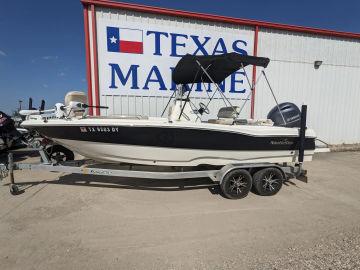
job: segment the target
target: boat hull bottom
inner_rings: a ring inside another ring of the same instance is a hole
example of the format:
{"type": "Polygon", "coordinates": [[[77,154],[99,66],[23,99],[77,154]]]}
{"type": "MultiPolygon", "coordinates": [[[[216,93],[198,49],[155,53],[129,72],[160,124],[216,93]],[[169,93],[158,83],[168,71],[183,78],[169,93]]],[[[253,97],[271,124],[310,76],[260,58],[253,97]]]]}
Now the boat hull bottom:
{"type": "MultiPolygon", "coordinates": [[[[60,144],[79,154],[91,159],[104,162],[117,163],[128,163],[148,165],[169,166],[196,166],[204,164],[221,166],[226,164],[247,163],[261,163],[268,162],[272,163],[297,162],[298,151],[293,150],[265,151],[240,151],[218,150],[187,149],[130,145],[115,144],[61,139],[54,139],[55,142],[60,144]]],[[[315,150],[306,150],[305,153],[304,161],[311,161],[315,150]]]]}

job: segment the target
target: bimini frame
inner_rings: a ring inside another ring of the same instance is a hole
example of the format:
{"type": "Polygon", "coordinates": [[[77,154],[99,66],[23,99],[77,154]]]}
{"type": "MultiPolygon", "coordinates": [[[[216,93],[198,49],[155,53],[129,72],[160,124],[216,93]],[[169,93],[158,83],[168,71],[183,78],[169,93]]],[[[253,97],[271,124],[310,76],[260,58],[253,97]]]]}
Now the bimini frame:
{"type": "MultiPolygon", "coordinates": [[[[204,112],[209,112],[208,107],[217,92],[219,93],[225,104],[233,109],[234,113],[234,122],[236,120],[244,108],[251,95],[252,95],[256,85],[263,75],[282,118],[282,120],[286,126],[286,121],[280,109],[279,104],[265,72],[265,70],[270,60],[267,58],[252,56],[246,56],[235,53],[226,54],[213,56],[196,56],[186,55],[180,60],[174,70],[173,77],[173,81],[177,84],[181,84],[188,92],[187,97],[184,99],[185,103],[178,118],[179,120],[181,118],[186,102],[191,102],[190,97],[194,84],[198,82],[205,83],[205,82],[215,84],[216,89],[210,97],[208,94],[209,100],[207,104],[199,103],[199,108],[198,110],[195,104],[191,103],[195,110],[198,116],[197,119],[200,119],[204,112]],[[239,110],[234,106],[221,90],[219,84],[227,77],[239,69],[243,71],[250,89],[248,94],[239,110]],[[263,70],[257,79],[252,84],[245,69],[246,65],[262,66],[263,70]],[[191,83],[191,87],[186,86],[191,83]]],[[[162,117],[176,92],[174,91],[162,113],[162,117]]]]}

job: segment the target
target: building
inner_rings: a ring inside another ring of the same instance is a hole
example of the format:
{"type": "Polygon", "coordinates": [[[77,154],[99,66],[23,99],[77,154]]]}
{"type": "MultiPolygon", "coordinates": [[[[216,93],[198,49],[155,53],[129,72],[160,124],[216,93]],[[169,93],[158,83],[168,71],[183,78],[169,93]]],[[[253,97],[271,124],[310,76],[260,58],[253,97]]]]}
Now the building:
{"type": "MultiPolygon", "coordinates": [[[[160,116],[174,87],[171,81],[171,70],[183,54],[217,54],[234,51],[243,54],[269,57],[271,61],[266,71],[271,84],[280,102],[290,101],[298,105],[308,104],[308,125],[315,129],[319,138],[331,144],[351,143],[360,143],[360,55],[360,34],[327,30],[204,14],[124,3],[98,0],[83,0],[84,14],[88,90],[89,104],[110,106],[108,110],[95,109],[92,113],[96,115],[116,114],[160,116]]],[[[251,83],[258,81],[252,95],[246,78],[241,70],[226,79],[223,85],[224,92],[233,104],[240,105],[248,98],[242,117],[264,118],[275,104],[271,94],[265,83],[264,78],[258,79],[262,75],[261,68],[245,67],[251,83]]],[[[206,98],[213,90],[210,85],[195,85],[193,96],[199,102],[206,98]]],[[[214,116],[221,104],[222,100],[217,98],[210,109],[214,116]]]]}

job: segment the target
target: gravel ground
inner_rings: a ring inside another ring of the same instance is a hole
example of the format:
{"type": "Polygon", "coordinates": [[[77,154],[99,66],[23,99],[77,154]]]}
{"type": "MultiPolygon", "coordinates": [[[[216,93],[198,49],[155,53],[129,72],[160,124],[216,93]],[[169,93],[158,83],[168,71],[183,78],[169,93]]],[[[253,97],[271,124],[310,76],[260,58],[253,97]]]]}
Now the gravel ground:
{"type": "Polygon", "coordinates": [[[267,256],[248,265],[248,269],[299,269],[309,270],[322,269],[332,270],[343,269],[360,269],[360,227],[358,227],[345,232],[340,232],[335,235],[330,235],[324,238],[321,238],[311,245],[307,246],[298,246],[298,245],[288,248],[287,252],[280,250],[279,251],[280,256],[267,256]],[[266,264],[264,261],[265,258],[266,264]]]}
{"type": "MultiPolygon", "coordinates": [[[[316,155],[314,162],[305,165],[309,176],[308,184],[294,180],[286,184],[276,196],[263,197],[252,194],[241,200],[227,200],[217,193],[218,188],[206,179],[157,181],[153,180],[129,179],[21,171],[16,172],[16,178],[26,189],[22,195],[13,196],[8,193],[8,179],[0,183],[0,269],[211,269],[360,269],[360,186],[358,177],[360,170],[360,152],[339,152],[316,155]]],[[[18,156],[17,160],[36,161],[36,157],[18,156]]]]}

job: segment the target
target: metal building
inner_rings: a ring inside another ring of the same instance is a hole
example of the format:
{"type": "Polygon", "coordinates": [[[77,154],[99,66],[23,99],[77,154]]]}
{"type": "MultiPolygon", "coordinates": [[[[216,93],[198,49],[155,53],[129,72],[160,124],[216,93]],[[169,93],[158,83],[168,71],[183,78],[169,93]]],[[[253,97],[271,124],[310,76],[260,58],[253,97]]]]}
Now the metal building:
{"type": "MultiPolygon", "coordinates": [[[[271,61],[267,69],[268,78],[280,102],[290,101],[298,105],[308,104],[308,125],[315,129],[319,138],[331,144],[351,143],[360,143],[360,66],[360,34],[341,32],[219,16],[101,0],[81,0],[84,7],[84,17],[88,92],[89,104],[110,106],[108,110],[93,110],[94,115],[108,115],[115,114],[160,116],[174,87],[171,81],[171,71],[181,56],[187,53],[200,55],[221,53],[234,51],[243,54],[269,57],[271,61]]],[[[257,82],[253,95],[249,95],[250,88],[244,73],[240,71],[225,80],[222,86],[225,94],[234,105],[241,105],[249,97],[241,116],[246,117],[264,118],[275,104],[270,92],[267,88],[259,68],[245,67],[251,84],[257,82]]],[[[199,103],[215,90],[208,85],[195,85],[194,97],[199,103]]],[[[218,99],[209,107],[214,116],[221,105],[222,99],[218,99]]]]}

